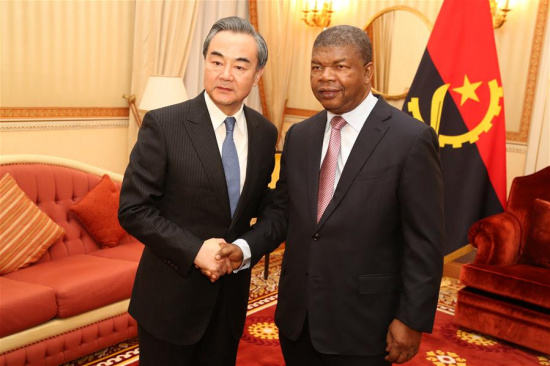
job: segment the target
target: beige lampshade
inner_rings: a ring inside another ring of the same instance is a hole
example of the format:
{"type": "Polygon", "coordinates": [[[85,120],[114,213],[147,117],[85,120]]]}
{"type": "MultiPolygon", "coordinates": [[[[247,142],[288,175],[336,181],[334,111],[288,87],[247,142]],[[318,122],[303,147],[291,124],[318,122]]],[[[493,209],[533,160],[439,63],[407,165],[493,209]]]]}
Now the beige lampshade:
{"type": "Polygon", "coordinates": [[[149,76],[139,107],[140,112],[146,112],[155,109],[182,102],[188,100],[187,94],[182,77],[154,76],[149,76]]]}

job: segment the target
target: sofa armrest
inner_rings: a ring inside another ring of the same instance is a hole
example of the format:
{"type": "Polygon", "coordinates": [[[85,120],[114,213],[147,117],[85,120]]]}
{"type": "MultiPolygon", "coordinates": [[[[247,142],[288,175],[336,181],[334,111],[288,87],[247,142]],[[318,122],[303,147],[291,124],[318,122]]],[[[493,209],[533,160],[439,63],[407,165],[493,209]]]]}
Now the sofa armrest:
{"type": "Polygon", "coordinates": [[[508,212],[497,214],[480,220],[473,224],[468,233],[468,238],[471,244],[478,249],[474,263],[498,265],[505,265],[515,263],[520,252],[521,236],[521,227],[517,218],[508,212]]]}

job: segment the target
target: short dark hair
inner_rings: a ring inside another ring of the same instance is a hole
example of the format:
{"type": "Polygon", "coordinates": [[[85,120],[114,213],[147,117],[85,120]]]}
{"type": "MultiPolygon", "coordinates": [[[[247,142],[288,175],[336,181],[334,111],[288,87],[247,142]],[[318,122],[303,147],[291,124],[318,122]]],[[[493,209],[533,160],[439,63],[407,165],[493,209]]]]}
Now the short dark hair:
{"type": "Polygon", "coordinates": [[[328,47],[353,46],[357,49],[365,64],[372,61],[372,45],[367,33],[357,27],[346,25],[340,25],[328,28],[320,33],[315,40],[313,47],[314,50],[318,48],[328,47]]]}
{"type": "Polygon", "coordinates": [[[218,32],[225,31],[250,35],[256,40],[258,63],[257,69],[261,69],[266,65],[268,57],[268,50],[266,42],[260,34],[253,27],[248,20],[234,16],[220,19],[213,25],[206,38],[203,44],[203,56],[206,58],[209,46],[212,39],[218,32]]]}

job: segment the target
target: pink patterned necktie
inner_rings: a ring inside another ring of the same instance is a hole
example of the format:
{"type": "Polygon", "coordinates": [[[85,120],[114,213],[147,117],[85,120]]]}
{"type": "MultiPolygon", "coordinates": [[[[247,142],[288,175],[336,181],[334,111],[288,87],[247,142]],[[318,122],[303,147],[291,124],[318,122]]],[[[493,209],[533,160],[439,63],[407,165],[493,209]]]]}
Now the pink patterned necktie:
{"type": "Polygon", "coordinates": [[[317,222],[319,222],[333,195],[337,164],[341,145],[341,130],[347,122],[340,116],[334,116],[331,121],[331,134],[328,149],[322,164],[320,172],[318,198],[317,222]]]}

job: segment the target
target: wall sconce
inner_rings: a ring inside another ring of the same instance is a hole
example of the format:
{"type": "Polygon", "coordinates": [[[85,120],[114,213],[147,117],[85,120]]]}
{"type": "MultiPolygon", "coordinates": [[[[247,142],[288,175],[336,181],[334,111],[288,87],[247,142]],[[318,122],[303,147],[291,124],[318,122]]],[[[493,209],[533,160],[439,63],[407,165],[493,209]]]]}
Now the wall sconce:
{"type": "Polygon", "coordinates": [[[495,29],[499,28],[503,25],[506,20],[507,13],[512,10],[508,6],[509,0],[489,0],[490,6],[493,22],[493,28],[495,29]]]}
{"type": "MultiPolygon", "coordinates": [[[[164,76],[149,76],[139,107],[139,111],[143,114],[151,110],[179,103],[188,100],[187,92],[183,83],[183,78],[178,76],[174,77],[164,76]]],[[[135,104],[135,95],[130,95],[124,94],[123,97],[127,99],[130,108],[139,127],[141,127],[142,121],[135,104]]]]}
{"type": "Polygon", "coordinates": [[[306,24],[313,27],[320,27],[327,28],[331,21],[331,16],[333,12],[332,7],[332,0],[315,0],[313,8],[309,10],[309,0],[305,0],[305,7],[302,11],[304,14],[303,19],[306,24]]]}

